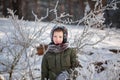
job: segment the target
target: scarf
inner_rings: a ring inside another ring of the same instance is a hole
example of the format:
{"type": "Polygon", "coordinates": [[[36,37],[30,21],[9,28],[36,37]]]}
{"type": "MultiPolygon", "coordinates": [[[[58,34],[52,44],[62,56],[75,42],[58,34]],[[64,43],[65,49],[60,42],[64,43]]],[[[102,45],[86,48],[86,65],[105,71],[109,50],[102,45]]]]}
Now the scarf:
{"type": "Polygon", "coordinates": [[[48,46],[48,50],[46,51],[57,53],[61,52],[67,49],[68,47],[68,43],[63,43],[65,44],[54,45],[56,44],[51,44],[48,46]]]}

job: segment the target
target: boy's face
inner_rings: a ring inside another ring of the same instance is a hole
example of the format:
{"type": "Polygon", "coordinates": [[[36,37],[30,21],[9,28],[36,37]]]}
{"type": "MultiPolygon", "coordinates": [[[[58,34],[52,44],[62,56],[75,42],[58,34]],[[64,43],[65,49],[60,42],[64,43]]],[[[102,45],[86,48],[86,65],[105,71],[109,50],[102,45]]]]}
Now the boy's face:
{"type": "Polygon", "coordinates": [[[63,41],[63,32],[61,31],[54,31],[53,36],[53,40],[54,44],[61,44],[63,41]]]}

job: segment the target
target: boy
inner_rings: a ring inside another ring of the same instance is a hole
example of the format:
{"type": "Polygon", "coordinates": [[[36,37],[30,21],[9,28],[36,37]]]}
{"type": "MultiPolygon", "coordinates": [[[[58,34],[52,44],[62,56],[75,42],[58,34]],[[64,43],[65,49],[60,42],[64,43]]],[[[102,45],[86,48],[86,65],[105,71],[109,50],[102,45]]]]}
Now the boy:
{"type": "Polygon", "coordinates": [[[69,48],[68,45],[67,39],[68,35],[68,33],[67,29],[63,26],[55,26],[51,31],[51,42],[48,46],[48,48],[45,55],[43,56],[41,70],[41,74],[42,76],[41,80],[65,80],[69,79],[70,80],[70,75],[69,75],[74,68],[78,66],[78,61],[76,60],[77,56],[76,57],[76,52],[73,48],[69,48]]]}

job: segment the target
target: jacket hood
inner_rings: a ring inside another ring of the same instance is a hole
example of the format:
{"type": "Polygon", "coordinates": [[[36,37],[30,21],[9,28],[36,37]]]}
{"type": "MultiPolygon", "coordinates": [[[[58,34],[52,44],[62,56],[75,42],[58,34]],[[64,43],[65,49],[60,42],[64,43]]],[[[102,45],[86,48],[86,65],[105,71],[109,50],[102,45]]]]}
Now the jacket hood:
{"type": "Polygon", "coordinates": [[[51,43],[55,43],[53,41],[53,37],[54,31],[58,30],[58,29],[62,31],[63,33],[63,43],[66,43],[67,42],[68,32],[67,28],[63,26],[54,26],[52,30],[51,31],[50,38],[51,36],[51,43]]]}

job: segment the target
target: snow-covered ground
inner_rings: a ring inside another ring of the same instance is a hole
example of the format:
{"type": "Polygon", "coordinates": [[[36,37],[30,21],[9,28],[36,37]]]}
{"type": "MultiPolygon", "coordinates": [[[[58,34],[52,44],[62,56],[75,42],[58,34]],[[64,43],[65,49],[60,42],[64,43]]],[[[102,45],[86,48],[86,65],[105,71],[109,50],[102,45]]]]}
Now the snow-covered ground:
{"type": "MultiPolygon", "coordinates": [[[[40,78],[41,72],[40,74],[41,68],[40,69],[41,64],[42,56],[40,56],[36,55],[36,51],[35,47],[39,45],[39,43],[43,43],[48,44],[50,41],[50,37],[49,35],[51,28],[55,25],[51,23],[51,24],[44,22],[39,23],[36,27],[36,23],[32,22],[24,22],[22,26],[26,28],[20,29],[23,33],[25,35],[21,35],[21,33],[16,33],[15,28],[11,21],[5,18],[0,18],[0,74],[4,76],[6,80],[16,80],[40,80],[40,78]],[[38,29],[44,26],[48,26],[42,31],[42,35],[37,35],[37,38],[33,37],[32,33],[33,34],[38,31],[40,30],[38,29]],[[31,43],[29,47],[25,47],[25,49],[24,51],[23,45],[25,45],[21,43],[25,43],[27,46],[26,42],[31,43]],[[17,41],[21,42],[18,45],[17,41]],[[18,56],[18,59],[16,59],[16,56],[18,56]],[[26,38],[23,40],[21,39],[26,38]],[[29,42],[32,41],[34,42],[29,42]],[[14,74],[9,74],[12,73],[14,74]]],[[[101,42],[98,43],[98,44],[90,46],[86,46],[82,48],[78,54],[78,59],[80,62],[82,66],[82,68],[76,68],[77,72],[78,70],[79,72],[77,79],[78,80],[120,80],[120,34],[120,30],[110,29],[109,31],[109,35],[101,42]],[[116,51],[117,49],[117,53],[116,51]]],[[[65,25],[68,29],[69,33],[68,38],[69,38],[69,42],[71,43],[74,41],[75,37],[75,35],[81,35],[83,30],[83,28],[74,26],[65,25]]],[[[95,29],[90,29],[91,32],[93,32],[97,33],[102,36],[103,35],[109,30],[107,29],[103,30],[95,29]]],[[[98,38],[99,37],[95,36],[90,40],[93,42],[95,42],[98,38]]]]}

